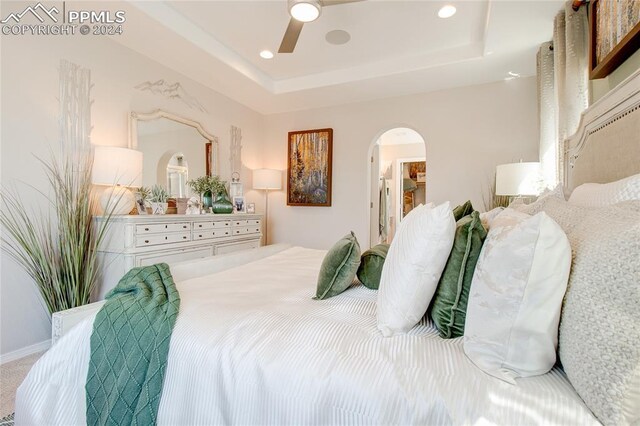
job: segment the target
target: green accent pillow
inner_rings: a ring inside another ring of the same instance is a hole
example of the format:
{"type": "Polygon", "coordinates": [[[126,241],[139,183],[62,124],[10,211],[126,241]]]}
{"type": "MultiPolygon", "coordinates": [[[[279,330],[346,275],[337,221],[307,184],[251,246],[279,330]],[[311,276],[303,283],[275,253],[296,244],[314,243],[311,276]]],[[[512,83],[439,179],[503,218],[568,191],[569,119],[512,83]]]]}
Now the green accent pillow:
{"type": "Polygon", "coordinates": [[[474,211],[472,205],[470,201],[466,201],[465,203],[458,206],[453,209],[453,214],[456,221],[456,222],[463,218],[465,216],[469,215],[474,211]]]}
{"type": "Polygon", "coordinates": [[[453,247],[440,280],[432,302],[431,311],[431,317],[443,338],[453,338],[463,336],[465,323],[467,306],[470,289],[475,267],[479,257],[481,249],[487,233],[482,225],[478,212],[474,211],[456,222],[456,232],[453,247]]]}
{"type": "Polygon", "coordinates": [[[382,270],[389,248],[389,244],[378,244],[363,253],[360,260],[360,265],[357,271],[357,277],[362,284],[371,289],[377,290],[379,286],[382,270]]]}
{"type": "Polygon", "coordinates": [[[360,262],[360,248],[355,235],[351,232],[336,243],[328,252],[323,260],[318,278],[316,295],[313,299],[325,299],[339,294],[346,290],[354,281],[360,262]]]}

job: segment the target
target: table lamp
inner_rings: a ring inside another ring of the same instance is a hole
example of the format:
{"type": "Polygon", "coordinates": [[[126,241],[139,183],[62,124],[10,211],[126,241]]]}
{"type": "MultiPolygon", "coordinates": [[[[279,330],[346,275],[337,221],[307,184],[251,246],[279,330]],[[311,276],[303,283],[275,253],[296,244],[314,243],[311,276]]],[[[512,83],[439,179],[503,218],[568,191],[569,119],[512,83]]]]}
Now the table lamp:
{"type": "Polygon", "coordinates": [[[495,194],[501,196],[517,197],[530,196],[535,196],[539,194],[540,190],[540,162],[521,162],[499,165],[496,167],[496,185],[495,194]]]}
{"type": "Polygon", "coordinates": [[[257,169],[253,171],[253,189],[266,191],[265,221],[265,245],[268,245],[268,196],[269,190],[279,190],[282,188],[281,175],[281,170],[265,169],[257,169]]]}
{"type": "Polygon", "coordinates": [[[104,214],[128,214],[135,206],[135,196],[129,188],[138,188],[142,186],[142,178],[143,156],[142,152],[126,148],[109,146],[94,146],[94,158],[92,174],[92,183],[96,185],[109,186],[103,193],[100,199],[104,214]]]}

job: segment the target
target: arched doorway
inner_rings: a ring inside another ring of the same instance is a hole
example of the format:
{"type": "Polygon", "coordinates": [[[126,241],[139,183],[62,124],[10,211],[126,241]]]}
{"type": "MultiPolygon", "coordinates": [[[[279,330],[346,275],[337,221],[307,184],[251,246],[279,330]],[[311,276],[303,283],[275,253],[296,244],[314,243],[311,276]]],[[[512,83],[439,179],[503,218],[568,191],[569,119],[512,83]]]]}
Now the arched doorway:
{"type": "Polygon", "coordinates": [[[395,127],[381,133],[373,142],[370,151],[370,173],[369,210],[370,230],[369,245],[373,246],[383,242],[390,243],[402,219],[415,207],[426,202],[426,148],[424,138],[416,131],[407,127],[395,127]]]}

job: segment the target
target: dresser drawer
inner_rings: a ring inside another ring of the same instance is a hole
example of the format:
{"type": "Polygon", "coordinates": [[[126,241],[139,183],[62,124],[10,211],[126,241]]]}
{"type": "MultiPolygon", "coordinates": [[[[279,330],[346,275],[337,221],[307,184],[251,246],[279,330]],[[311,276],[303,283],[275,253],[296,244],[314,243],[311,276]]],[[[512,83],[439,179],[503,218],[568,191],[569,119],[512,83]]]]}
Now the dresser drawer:
{"type": "Polygon", "coordinates": [[[260,233],[262,229],[258,226],[251,226],[249,227],[234,227],[233,230],[233,235],[240,235],[249,234],[260,233]]]}
{"type": "Polygon", "coordinates": [[[230,229],[232,221],[228,220],[222,221],[212,221],[194,222],[193,226],[194,232],[198,230],[221,229],[230,229]]]}
{"type": "Polygon", "coordinates": [[[136,225],[136,234],[140,235],[147,234],[165,232],[174,232],[185,231],[190,230],[190,222],[180,222],[178,223],[173,223],[151,224],[144,224],[136,225]]]}
{"type": "Polygon", "coordinates": [[[260,240],[255,240],[251,241],[247,241],[236,243],[225,244],[221,245],[217,245],[215,249],[215,254],[217,255],[235,252],[243,250],[254,249],[260,247],[260,240]]]}
{"type": "Polygon", "coordinates": [[[170,263],[179,262],[203,258],[205,257],[212,256],[214,251],[212,246],[206,247],[191,249],[174,250],[170,252],[163,252],[140,256],[137,256],[135,262],[136,266],[146,266],[161,262],[170,263]]]}
{"type": "Polygon", "coordinates": [[[212,229],[200,230],[194,230],[193,235],[193,241],[200,240],[227,237],[231,235],[231,229],[227,228],[228,229],[218,229],[210,230],[212,229]]]}
{"type": "Polygon", "coordinates": [[[161,234],[154,234],[138,236],[136,239],[136,246],[140,247],[157,245],[173,243],[189,241],[191,240],[191,232],[179,232],[181,233],[161,234]]]}
{"type": "Polygon", "coordinates": [[[233,223],[234,226],[240,226],[242,227],[247,226],[251,226],[260,225],[261,221],[258,219],[249,219],[247,220],[234,220],[233,223]]]}

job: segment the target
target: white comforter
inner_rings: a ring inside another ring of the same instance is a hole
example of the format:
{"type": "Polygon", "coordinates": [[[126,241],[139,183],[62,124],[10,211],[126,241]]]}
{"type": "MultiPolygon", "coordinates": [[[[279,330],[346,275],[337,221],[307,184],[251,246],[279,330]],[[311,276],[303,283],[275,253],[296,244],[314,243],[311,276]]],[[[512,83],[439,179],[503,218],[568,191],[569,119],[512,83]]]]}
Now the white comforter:
{"type": "MultiPolygon", "coordinates": [[[[460,339],[442,340],[430,324],[419,325],[406,336],[383,338],[375,326],[376,292],[361,286],[354,286],[341,295],[324,301],[312,300],[319,267],[325,252],[294,247],[266,258],[224,271],[176,283],[181,296],[181,309],[172,337],[158,420],[159,425],[216,424],[521,424],[591,424],[596,422],[559,369],[535,378],[521,379],[513,386],[484,374],[465,357],[460,339]]],[[[16,424],[85,424],[85,382],[93,316],[77,326],[36,364],[18,391],[16,406],[16,424]]]]}

